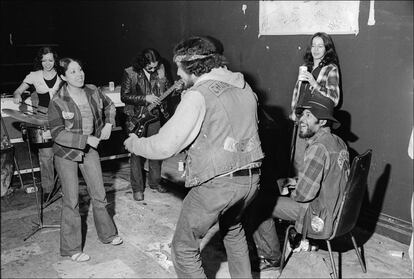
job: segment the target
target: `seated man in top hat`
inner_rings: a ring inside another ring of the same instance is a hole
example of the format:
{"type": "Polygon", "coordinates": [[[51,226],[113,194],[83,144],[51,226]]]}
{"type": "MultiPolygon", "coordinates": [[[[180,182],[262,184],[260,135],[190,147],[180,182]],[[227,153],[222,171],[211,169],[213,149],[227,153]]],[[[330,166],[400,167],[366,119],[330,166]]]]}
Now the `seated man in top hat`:
{"type": "Polygon", "coordinates": [[[331,235],[335,218],[336,218],[349,173],[349,155],[345,143],[337,136],[331,133],[331,128],[338,128],[340,124],[333,116],[334,103],[328,98],[315,94],[295,110],[299,120],[299,136],[307,141],[304,156],[304,167],[297,178],[284,179],[285,183],[282,187],[287,187],[291,189],[290,196],[282,196],[278,197],[270,218],[261,223],[253,235],[260,261],[260,271],[279,268],[281,256],[280,246],[273,218],[295,221],[295,229],[305,237],[316,239],[325,239],[331,235]]]}

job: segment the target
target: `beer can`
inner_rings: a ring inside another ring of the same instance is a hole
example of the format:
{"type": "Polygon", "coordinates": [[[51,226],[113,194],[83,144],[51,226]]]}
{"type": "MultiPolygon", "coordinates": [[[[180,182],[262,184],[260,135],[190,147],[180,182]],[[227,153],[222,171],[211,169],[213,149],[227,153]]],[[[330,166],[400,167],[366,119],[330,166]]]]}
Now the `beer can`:
{"type": "Polygon", "coordinates": [[[299,70],[300,75],[302,73],[307,72],[307,66],[301,66],[300,65],[299,70]]]}
{"type": "Polygon", "coordinates": [[[109,91],[114,91],[115,89],[115,85],[113,81],[110,81],[109,84],[109,91]]]}

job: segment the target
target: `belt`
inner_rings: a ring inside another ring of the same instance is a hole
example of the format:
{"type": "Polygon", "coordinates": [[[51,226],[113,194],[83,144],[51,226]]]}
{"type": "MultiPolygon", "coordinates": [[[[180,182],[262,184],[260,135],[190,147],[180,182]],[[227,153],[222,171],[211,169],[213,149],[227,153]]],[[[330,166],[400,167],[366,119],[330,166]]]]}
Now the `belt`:
{"type": "Polygon", "coordinates": [[[234,177],[237,176],[249,176],[255,174],[260,174],[260,168],[257,167],[257,168],[242,169],[234,172],[227,175],[226,176],[234,177]]]}

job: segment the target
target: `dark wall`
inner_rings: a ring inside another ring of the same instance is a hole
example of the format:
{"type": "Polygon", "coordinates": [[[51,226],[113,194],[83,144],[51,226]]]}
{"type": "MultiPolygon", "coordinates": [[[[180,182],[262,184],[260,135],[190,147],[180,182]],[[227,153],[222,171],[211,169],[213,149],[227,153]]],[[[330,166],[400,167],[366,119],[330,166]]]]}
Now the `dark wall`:
{"type": "MultiPolygon", "coordinates": [[[[100,85],[105,85],[112,80],[118,84],[124,67],[128,66],[131,58],[144,47],[156,47],[169,63],[172,76],[176,77],[176,69],[171,60],[173,46],[185,37],[196,34],[213,36],[223,42],[225,55],[230,60],[230,69],[243,72],[260,97],[263,108],[275,121],[276,135],[289,134],[287,119],[293,87],[297,76],[297,71],[310,36],[258,36],[258,21],[259,3],[250,1],[103,1],[37,2],[33,1],[15,2],[2,1],[2,42],[12,24],[30,27],[30,21],[35,27],[32,32],[38,35],[42,30],[36,22],[44,22],[43,26],[50,31],[51,38],[59,44],[60,55],[78,57],[85,62],[88,81],[100,85]],[[25,13],[23,20],[13,20],[12,16],[25,13]],[[246,13],[242,13],[242,3],[247,5],[246,13]]],[[[413,184],[413,164],[407,153],[408,140],[413,126],[413,1],[375,1],[375,26],[367,26],[369,1],[361,1],[359,19],[360,29],[358,35],[333,35],[340,61],[343,99],[337,116],[343,121],[342,130],[336,132],[344,138],[355,153],[361,153],[370,148],[374,149],[369,181],[369,189],[366,209],[380,212],[405,221],[410,221],[409,207],[413,184]]],[[[271,138],[266,142],[278,152],[278,143],[286,144],[286,140],[271,138]]]]}

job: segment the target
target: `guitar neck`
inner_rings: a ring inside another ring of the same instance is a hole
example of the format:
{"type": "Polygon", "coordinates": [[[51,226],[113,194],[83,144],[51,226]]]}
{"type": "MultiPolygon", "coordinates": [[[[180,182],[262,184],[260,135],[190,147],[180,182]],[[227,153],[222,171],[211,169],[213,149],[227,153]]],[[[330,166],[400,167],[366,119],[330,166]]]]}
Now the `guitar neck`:
{"type": "MultiPolygon", "coordinates": [[[[161,102],[172,93],[176,90],[183,86],[183,82],[180,80],[176,82],[159,97],[160,102],[161,102]]],[[[148,111],[150,111],[154,109],[157,105],[158,104],[152,103],[147,106],[148,111]]]]}

